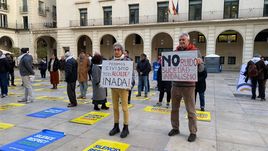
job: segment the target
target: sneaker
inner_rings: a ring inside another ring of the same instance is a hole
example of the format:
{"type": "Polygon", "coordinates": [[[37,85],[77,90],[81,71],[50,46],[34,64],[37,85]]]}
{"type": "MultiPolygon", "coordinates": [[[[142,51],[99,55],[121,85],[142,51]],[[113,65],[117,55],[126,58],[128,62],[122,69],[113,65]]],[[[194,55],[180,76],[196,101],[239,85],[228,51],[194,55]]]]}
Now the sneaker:
{"type": "Polygon", "coordinates": [[[201,108],[201,111],[205,111],[205,109],[203,108],[201,108]]]}
{"type": "Polygon", "coordinates": [[[21,102],[26,102],[27,100],[23,98],[23,99],[16,101],[20,103],[21,102]]]}
{"type": "Polygon", "coordinates": [[[168,102],[166,105],[166,108],[169,108],[170,104],[168,102]]]}
{"type": "Polygon", "coordinates": [[[77,99],[82,99],[84,97],[80,95],[80,96],[77,97],[77,99]]]}
{"type": "Polygon", "coordinates": [[[188,142],[194,142],[196,139],[196,134],[190,134],[188,138],[188,142]]]}
{"type": "Polygon", "coordinates": [[[147,98],[148,97],[146,93],[144,97],[147,98]]]}
{"type": "Polygon", "coordinates": [[[155,106],[159,107],[163,105],[162,104],[161,102],[157,102],[155,106]]]}
{"type": "Polygon", "coordinates": [[[4,94],[0,97],[3,98],[7,96],[8,95],[4,94]]]}
{"type": "Polygon", "coordinates": [[[173,136],[179,134],[180,133],[179,130],[173,129],[168,133],[169,136],[173,136]]]}
{"type": "Polygon", "coordinates": [[[138,94],[137,96],[136,94],[136,97],[140,97],[141,95],[142,94],[138,94]]]}
{"type": "Polygon", "coordinates": [[[26,104],[31,103],[33,103],[33,100],[28,100],[30,101],[26,101],[26,104]]]}

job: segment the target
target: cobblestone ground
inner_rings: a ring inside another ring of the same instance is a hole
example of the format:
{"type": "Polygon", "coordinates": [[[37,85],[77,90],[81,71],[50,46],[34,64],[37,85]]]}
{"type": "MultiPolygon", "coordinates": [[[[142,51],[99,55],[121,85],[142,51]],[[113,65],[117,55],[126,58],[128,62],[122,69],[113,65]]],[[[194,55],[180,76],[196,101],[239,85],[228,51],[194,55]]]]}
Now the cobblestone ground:
{"type": "MultiPolygon", "coordinates": [[[[268,151],[268,105],[267,101],[262,102],[259,100],[253,101],[248,97],[234,97],[236,79],[237,79],[239,72],[224,72],[217,74],[208,74],[207,82],[206,101],[206,110],[211,113],[211,122],[198,121],[198,130],[196,142],[192,143],[187,142],[187,138],[189,134],[188,127],[188,121],[185,117],[186,113],[184,105],[181,105],[180,116],[180,130],[181,134],[171,137],[167,135],[171,128],[170,119],[170,114],[153,113],[144,111],[145,106],[152,106],[157,102],[159,93],[154,90],[155,82],[151,82],[151,90],[148,99],[142,97],[136,98],[137,86],[134,88],[131,101],[134,107],[130,108],[130,122],[129,124],[130,134],[127,138],[121,139],[119,135],[113,136],[108,135],[109,131],[113,126],[113,116],[112,108],[106,112],[111,114],[107,117],[93,125],[87,125],[72,123],[69,121],[93,110],[93,105],[90,103],[92,94],[92,88],[90,85],[88,91],[87,100],[80,100],[78,106],[60,114],[47,118],[42,119],[26,116],[28,114],[54,107],[66,107],[68,103],[68,98],[66,92],[66,83],[61,82],[57,90],[52,90],[48,78],[42,81],[38,75],[33,84],[35,98],[34,103],[28,104],[21,107],[12,108],[8,110],[0,111],[0,122],[15,124],[14,127],[0,131],[0,144],[1,146],[38,132],[44,129],[48,129],[65,132],[66,136],[59,140],[40,149],[46,151],[80,151],[100,139],[116,141],[131,144],[128,150],[133,151],[210,151],[218,150],[221,151],[268,151]]],[[[10,103],[15,103],[20,99],[24,92],[21,86],[19,76],[16,80],[17,87],[9,87],[9,96],[0,100],[0,105],[4,105],[10,103]]],[[[111,93],[108,89],[108,101],[111,102],[111,93]]],[[[199,100],[195,108],[199,109],[199,100]]],[[[77,97],[80,89],[76,88],[77,97]]],[[[121,113],[121,119],[122,121],[122,111],[121,113]]]]}

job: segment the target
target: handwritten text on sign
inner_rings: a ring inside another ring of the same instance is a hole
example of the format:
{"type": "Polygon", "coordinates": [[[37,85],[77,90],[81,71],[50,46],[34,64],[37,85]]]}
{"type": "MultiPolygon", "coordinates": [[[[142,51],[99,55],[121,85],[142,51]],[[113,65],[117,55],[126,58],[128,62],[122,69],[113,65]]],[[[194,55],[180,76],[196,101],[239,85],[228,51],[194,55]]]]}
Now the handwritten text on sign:
{"type": "Polygon", "coordinates": [[[162,80],[165,81],[197,81],[197,66],[196,61],[197,55],[197,51],[177,51],[175,52],[162,52],[162,80]]]}
{"type": "Polygon", "coordinates": [[[101,82],[101,87],[114,88],[130,89],[131,87],[132,76],[133,68],[133,62],[131,61],[103,61],[102,65],[101,82]]]}

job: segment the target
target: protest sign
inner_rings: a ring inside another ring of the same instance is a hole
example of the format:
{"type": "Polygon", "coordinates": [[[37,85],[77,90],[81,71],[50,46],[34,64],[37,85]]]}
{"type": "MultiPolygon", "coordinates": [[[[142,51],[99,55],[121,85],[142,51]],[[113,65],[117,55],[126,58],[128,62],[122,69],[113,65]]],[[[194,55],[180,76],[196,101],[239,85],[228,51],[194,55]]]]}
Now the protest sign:
{"type": "Polygon", "coordinates": [[[11,103],[4,105],[0,105],[0,111],[7,110],[8,110],[12,108],[24,106],[26,104],[16,103],[11,103]]]}
{"type": "MultiPolygon", "coordinates": [[[[199,121],[205,121],[210,122],[211,120],[211,116],[210,112],[204,111],[202,111],[196,110],[196,114],[198,122],[199,121]]],[[[187,114],[185,117],[186,118],[188,118],[187,114]]]]}
{"type": "Polygon", "coordinates": [[[149,112],[153,112],[165,114],[170,114],[171,110],[167,108],[158,107],[148,106],[144,108],[144,111],[149,112]]]}
{"type": "Polygon", "coordinates": [[[92,125],[96,123],[106,117],[110,115],[110,113],[98,112],[90,112],[88,113],[87,113],[77,118],[71,120],[71,122],[77,123],[81,124],[92,125]]]}
{"type": "Polygon", "coordinates": [[[124,143],[118,142],[107,140],[99,139],[101,140],[99,140],[82,151],[126,151],[129,147],[131,145],[124,143]]]}
{"type": "Polygon", "coordinates": [[[132,78],[133,72],[133,61],[103,61],[102,66],[101,78],[101,82],[100,83],[101,87],[109,88],[113,88],[130,89],[131,87],[132,78]]]}
{"type": "Polygon", "coordinates": [[[60,139],[64,137],[65,135],[63,132],[55,131],[45,129],[40,132],[27,137],[23,138],[19,140],[3,146],[1,147],[0,148],[1,151],[34,151],[39,149],[60,139]]]}
{"type": "Polygon", "coordinates": [[[70,109],[64,108],[51,108],[38,112],[26,115],[29,116],[39,118],[47,118],[55,115],[58,114],[62,113],[69,110],[70,109]]]}
{"type": "Polygon", "coordinates": [[[193,82],[197,81],[198,76],[197,75],[197,65],[196,61],[197,55],[197,51],[178,51],[174,52],[162,52],[162,65],[161,63],[162,71],[162,80],[165,81],[193,81],[193,82]]]}

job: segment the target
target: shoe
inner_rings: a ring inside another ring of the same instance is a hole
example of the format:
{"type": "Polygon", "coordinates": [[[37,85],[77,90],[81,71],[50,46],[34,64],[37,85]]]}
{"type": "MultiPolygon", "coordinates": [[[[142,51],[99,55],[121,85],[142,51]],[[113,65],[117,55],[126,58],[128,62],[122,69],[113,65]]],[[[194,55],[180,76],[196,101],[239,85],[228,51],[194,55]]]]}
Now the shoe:
{"type": "Polygon", "coordinates": [[[173,129],[168,133],[169,136],[173,136],[179,134],[180,133],[179,130],[173,129]]]}
{"type": "Polygon", "coordinates": [[[256,97],[251,97],[251,100],[256,100],[256,97]]]}
{"type": "Polygon", "coordinates": [[[12,84],[12,86],[17,86],[14,84],[12,84]]]}
{"type": "Polygon", "coordinates": [[[137,96],[136,94],[136,97],[140,97],[141,95],[142,94],[138,94],[137,96]]]}
{"type": "Polygon", "coordinates": [[[3,98],[7,96],[8,95],[4,94],[0,97],[3,98]]]}
{"type": "Polygon", "coordinates": [[[147,98],[147,94],[146,93],[144,97],[147,98]]]}
{"type": "Polygon", "coordinates": [[[99,111],[101,109],[97,106],[99,105],[94,105],[94,110],[99,111]]]}
{"type": "Polygon", "coordinates": [[[162,106],[162,103],[161,102],[157,102],[155,106],[158,107],[162,106]]]}
{"type": "Polygon", "coordinates": [[[190,134],[188,138],[188,142],[194,142],[196,139],[196,134],[190,134]]]}
{"type": "Polygon", "coordinates": [[[70,104],[72,103],[68,104],[67,108],[68,107],[74,107],[78,105],[74,104],[70,104]]]}
{"type": "Polygon", "coordinates": [[[121,138],[123,138],[127,137],[128,133],[129,135],[128,125],[125,125],[125,123],[122,131],[120,135],[121,138]]]}
{"type": "Polygon", "coordinates": [[[76,98],[78,99],[82,99],[83,97],[81,95],[76,98]]]}
{"type": "Polygon", "coordinates": [[[267,101],[265,100],[267,99],[263,98],[259,101],[267,101]]]}
{"type": "Polygon", "coordinates": [[[29,103],[33,103],[33,100],[29,100],[31,101],[27,101],[24,103],[28,104],[29,103]]]}
{"type": "Polygon", "coordinates": [[[109,133],[110,136],[114,136],[116,134],[120,132],[119,125],[119,123],[114,123],[114,127],[113,128],[109,133]]]}
{"type": "Polygon", "coordinates": [[[26,102],[27,100],[23,98],[23,99],[16,101],[20,103],[22,102],[26,102]]]}
{"type": "Polygon", "coordinates": [[[109,108],[109,106],[108,108],[104,102],[101,107],[101,109],[106,110],[110,109],[109,108]]]}
{"type": "Polygon", "coordinates": [[[261,96],[257,96],[257,98],[261,98],[261,96]]]}
{"type": "Polygon", "coordinates": [[[170,104],[168,102],[166,105],[166,108],[169,108],[170,106],[170,104]]]}
{"type": "Polygon", "coordinates": [[[203,108],[201,108],[201,111],[205,111],[205,109],[203,108]]]}
{"type": "Polygon", "coordinates": [[[84,97],[83,95],[82,99],[86,99],[85,95],[84,97]]]}

